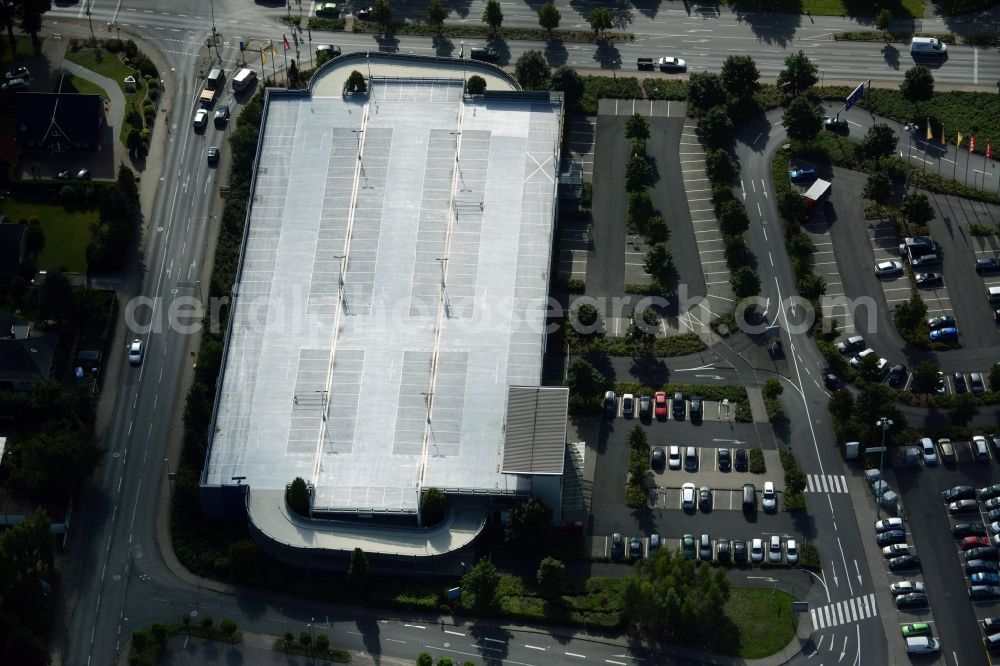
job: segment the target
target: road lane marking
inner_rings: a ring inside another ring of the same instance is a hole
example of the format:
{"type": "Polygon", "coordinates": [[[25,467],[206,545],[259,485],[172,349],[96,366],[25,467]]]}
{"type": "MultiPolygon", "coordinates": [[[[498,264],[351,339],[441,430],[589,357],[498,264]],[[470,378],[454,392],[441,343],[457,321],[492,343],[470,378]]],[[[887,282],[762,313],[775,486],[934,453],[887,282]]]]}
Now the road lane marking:
{"type": "Polygon", "coordinates": [[[417,625],[407,624],[404,623],[404,627],[422,629],[422,630],[427,628],[424,626],[417,625]]]}
{"type": "Polygon", "coordinates": [[[459,632],[449,630],[445,630],[445,633],[452,634],[450,635],[455,635],[464,637],[466,634],[459,632]]]}
{"type": "Polygon", "coordinates": [[[548,648],[536,646],[528,644],[525,644],[525,647],[531,649],[542,651],[546,651],[547,649],[548,648]]]}

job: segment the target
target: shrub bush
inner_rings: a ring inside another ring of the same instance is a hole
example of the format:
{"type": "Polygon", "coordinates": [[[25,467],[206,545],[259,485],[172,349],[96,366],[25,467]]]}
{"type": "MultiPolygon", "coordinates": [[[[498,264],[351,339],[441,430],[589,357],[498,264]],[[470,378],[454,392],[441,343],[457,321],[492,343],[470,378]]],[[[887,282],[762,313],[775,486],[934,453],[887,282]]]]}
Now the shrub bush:
{"type": "Polygon", "coordinates": [[[766,465],[762,449],[758,448],[751,448],[749,452],[749,472],[755,474],[762,474],[766,473],[766,465]]]}

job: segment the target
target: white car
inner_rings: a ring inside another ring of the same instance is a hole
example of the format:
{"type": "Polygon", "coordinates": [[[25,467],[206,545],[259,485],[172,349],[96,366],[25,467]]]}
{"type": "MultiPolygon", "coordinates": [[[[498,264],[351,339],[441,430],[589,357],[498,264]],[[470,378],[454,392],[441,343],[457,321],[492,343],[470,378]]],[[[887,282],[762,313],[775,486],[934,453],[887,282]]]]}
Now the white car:
{"type": "Polygon", "coordinates": [[[787,539],[785,550],[786,552],[786,560],[788,564],[793,565],[798,563],[799,558],[796,541],[793,539],[787,539]]]}
{"type": "Polygon", "coordinates": [[[859,368],[864,358],[875,353],[873,349],[867,348],[859,353],[851,359],[850,364],[851,367],[856,369],[859,368]]]}
{"type": "Polygon", "coordinates": [[[198,129],[206,127],[208,116],[208,110],[204,109],[199,109],[195,114],[193,121],[193,127],[198,129]]]}
{"type": "Polygon", "coordinates": [[[889,277],[901,275],[903,271],[903,264],[899,261],[893,260],[889,260],[876,263],[875,273],[877,277],[889,277]]]}
{"type": "Polygon", "coordinates": [[[764,483],[762,495],[762,506],[765,511],[772,511],[776,509],[776,495],[773,482],[768,481],[764,483]]]}
{"type": "Polygon", "coordinates": [[[936,465],[938,461],[935,447],[931,439],[926,437],[921,439],[918,443],[921,449],[921,453],[924,463],[929,466],[936,465]]]}
{"type": "Polygon", "coordinates": [[[679,445],[672,445],[669,447],[668,460],[668,465],[671,470],[679,470],[682,464],[679,445]]]}
{"type": "Polygon", "coordinates": [[[887,558],[904,556],[910,554],[910,545],[903,543],[905,544],[894,544],[884,547],[882,550],[883,556],[887,558]]]}
{"type": "Polygon", "coordinates": [[[682,508],[689,509],[694,509],[696,502],[696,491],[694,483],[685,483],[682,487],[682,508]]]}
{"type": "Polygon", "coordinates": [[[903,520],[898,517],[892,517],[886,519],[880,520],[875,523],[875,529],[877,533],[888,531],[894,529],[903,529],[903,520]]]}
{"type": "Polygon", "coordinates": [[[780,537],[777,535],[771,535],[768,553],[768,561],[772,564],[780,564],[782,560],[782,546],[780,537]]]}
{"type": "Polygon", "coordinates": [[[625,393],[622,398],[622,415],[626,418],[632,418],[634,415],[635,403],[635,399],[634,395],[630,393],[625,393]]]}
{"type": "Polygon", "coordinates": [[[895,596],[898,595],[912,593],[924,593],[924,586],[922,582],[911,580],[907,580],[891,584],[890,589],[891,594],[895,596]]]}
{"type": "Polygon", "coordinates": [[[134,365],[136,366],[141,364],[143,359],[143,344],[140,339],[133,340],[128,349],[128,360],[130,365],[134,365]]]}
{"type": "Polygon", "coordinates": [[[763,543],[761,538],[754,538],[751,543],[750,554],[750,559],[752,563],[759,563],[763,561],[764,554],[763,551],[763,543]]]}
{"type": "Polygon", "coordinates": [[[676,57],[661,57],[658,62],[659,69],[662,71],[686,71],[686,61],[676,57]]]}

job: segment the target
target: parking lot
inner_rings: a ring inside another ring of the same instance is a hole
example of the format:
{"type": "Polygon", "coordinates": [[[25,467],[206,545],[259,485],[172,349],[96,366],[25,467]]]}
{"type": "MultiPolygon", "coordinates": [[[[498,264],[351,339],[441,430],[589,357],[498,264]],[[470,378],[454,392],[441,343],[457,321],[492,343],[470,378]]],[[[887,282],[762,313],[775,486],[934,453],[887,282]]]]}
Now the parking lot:
{"type": "MultiPolygon", "coordinates": [[[[829,224],[825,215],[825,208],[802,226],[803,230],[809,237],[815,249],[812,257],[814,274],[823,278],[826,284],[826,296],[832,299],[845,296],[840,270],[829,231],[829,224]]],[[[855,335],[853,313],[843,306],[836,306],[824,299],[822,317],[836,320],[838,329],[844,337],[855,335]]]]}
{"type": "MultiPolygon", "coordinates": [[[[975,663],[985,663],[982,631],[978,623],[984,618],[1000,616],[1000,601],[971,601],[968,594],[969,582],[964,569],[965,560],[960,541],[953,536],[953,527],[960,523],[980,523],[986,527],[990,523],[981,502],[973,513],[950,515],[942,492],[954,486],[986,487],[1000,478],[994,447],[989,445],[990,460],[977,461],[969,440],[952,441],[957,458],[932,466],[922,465],[894,470],[907,517],[907,543],[915,547],[914,551],[921,559],[922,575],[900,573],[889,575],[901,580],[912,578],[923,582],[933,614],[918,609],[898,613],[900,624],[923,621],[932,623],[934,635],[941,639],[943,648],[949,654],[955,649],[966,658],[971,654],[976,655],[975,663]]],[[[936,446],[939,459],[942,450],[936,446]]],[[[992,663],[1000,663],[995,655],[992,663]]],[[[962,664],[964,659],[956,657],[962,664]]]]}

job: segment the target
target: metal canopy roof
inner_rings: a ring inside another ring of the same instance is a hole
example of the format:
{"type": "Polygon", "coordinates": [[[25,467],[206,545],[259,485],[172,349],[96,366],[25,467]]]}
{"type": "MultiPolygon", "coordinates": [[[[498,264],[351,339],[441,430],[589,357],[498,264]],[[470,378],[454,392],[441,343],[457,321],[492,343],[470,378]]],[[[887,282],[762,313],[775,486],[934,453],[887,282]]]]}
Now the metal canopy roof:
{"type": "Polygon", "coordinates": [[[564,469],[569,391],[567,387],[533,387],[511,386],[508,391],[508,397],[504,452],[502,472],[517,474],[552,474],[561,475],[564,469]]]}

